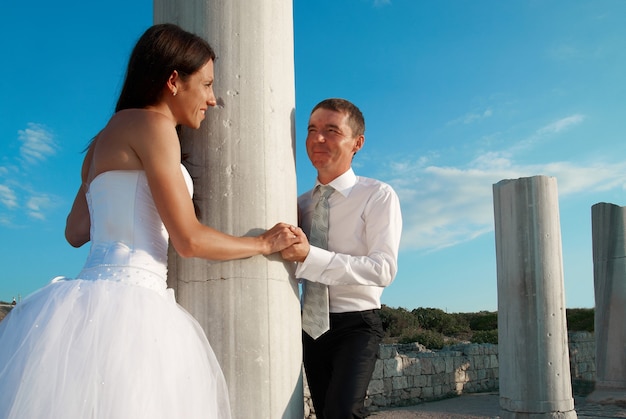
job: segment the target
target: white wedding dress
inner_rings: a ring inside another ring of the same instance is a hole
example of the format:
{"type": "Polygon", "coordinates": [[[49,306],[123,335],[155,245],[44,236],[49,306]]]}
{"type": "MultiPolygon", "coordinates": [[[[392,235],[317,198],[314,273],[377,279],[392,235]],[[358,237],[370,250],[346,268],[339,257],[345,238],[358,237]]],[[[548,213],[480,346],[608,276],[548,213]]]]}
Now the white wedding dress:
{"type": "MultiPolygon", "coordinates": [[[[20,302],[0,324],[0,419],[89,419],[230,418],[230,410],[227,390],[221,370],[207,339],[197,321],[175,302],[172,290],[166,288],[168,234],[157,212],[143,171],[110,171],[99,175],[91,183],[87,196],[91,217],[91,249],[86,264],[76,279],[59,278],[20,302]]],[[[186,180],[191,194],[191,179],[183,167],[186,180]]]]}

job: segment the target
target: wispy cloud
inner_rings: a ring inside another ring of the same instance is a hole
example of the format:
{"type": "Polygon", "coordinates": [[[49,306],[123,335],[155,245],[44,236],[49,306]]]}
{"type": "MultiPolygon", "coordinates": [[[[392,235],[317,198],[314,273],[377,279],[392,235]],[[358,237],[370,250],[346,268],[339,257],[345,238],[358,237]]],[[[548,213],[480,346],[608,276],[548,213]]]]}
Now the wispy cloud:
{"type": "Polygon", "coordinates": [[[10,218],[7,216],[1,213],[0,214],[0,226],[2,226],[11,227],[12,223],[10,218]]]}
{"type": "Polygon", "coordinates": [[[0,201],[6,208],[11,209],[17,208],[18,204],[17,201],[17,197],[14,190],[9,187],[10,186],[4,185],[0,185],[0,201]]]}
{"type": "Polygon", "coordinates": [[[18,138],[21,143],[20,152],[23,159],[28,163],[33,164],[44,160],[49,156],[53,155],[56,151],[56,145],[54,141],[53,136],[49,130],[44,125],[33,123],[29,123],[26,129],[18,131],[18,138]]]}
{"type": "Polygon", "coordinates": [[[559,196],[565,197],[595,190],[607,190],[618,187],[622,188],[626,183],[626,163],[602,164],[583,166],[566,162],[532,165],[519,165],[504,157],[492,154],[488,156],[480,156],[466,167],[444,167],[440,166],[414,167],[405,164],[390,181],[400,196],[404,214],[403,249],[437,250],[471,240],[481,235],[493,230],[493,214],[492,185],[504,179],[513,179],[538,175],[554,176],[558,179],[559,196]],[[495,157],[491,166],[486,166],[484,162],[495,157]]]}
{"type": "Polygon", "coordinates": [[[31,185],[32,174],[38,165],[55,154],[58,148],[55,142],[52,132],[42,124],[28,123],[26,128],[17,132],[17,139],[20,143],[18,155],[4,157],[5,166],[0,166],[0,225],[11,227],[18,227],[25,223],[27,219],[45,220],[48,212],[52,207],[56,206],[59,200],[51,195],[37,192],[31,185]]]}
{"type": "Polygon", "coordinates": [[[573,114],[575,115],[568,116],[551,123],[537,130],[538,135],[552,134],[559,133],[569,128],[579,124],[585,120],[585,116],[581,114],[573,114]]]}
{"type": "MultiPolygon", "coordinates": [[[[593,61],[613,56],[619,51],[621,51],[621,44],[610,45],[612,43],[600,42],[594,42],[584,41],[576,44],[561,43],[548,46],[547,51],[547,57],[552,60],[559,62],[563,62],[578,63],[591,60],[593,61]]],[[[596,20],[602,20],[603,16],[597,16],[596,20]]]]}
{"type": "MultiPolygon", "coordinates": [[[[469,241],[493,230],[493,185],[504,179],[514,179],[539,175],[552,176],[557,178],[560,199],[585,193],[622,188],[626,185],[626,162],[610,163],[576,163],[564,161],[530,164],[517,163],[514,151],[518,145],[513,145],[509,150],[490,150],[477,155],[464,165],[456,167],[437,165],[435,160],[406,156],[389,165],[386,178],[394,187],[400,196],[404,221],[402,248],[406,250],[434,251],[469,241]]],[[[537,129],[533,135],[534,141],[522,140],[526,147],[540,142],[535,141],[538,137],[560,133],[581,123],[585,117],[581,115],[573,115],[558,120],[537,129]]]]}
{"type": "Polygon", "coordinates": [[[580,124],[586,119],[585,115],[579,114],[574,114],[559,119],[539,128],[529,137],[513,145],[509,150],[510,152],[519,151],[523,149],[527,149],[535,146],[536,143],[543,141],[555,134],[559,134],[574,127],[575,126],[580,124]]]}
{"type": "Polygon", "coordinates": [[[447,123],[447,125],[470,124],[491,117],[493,113],[492,109],[488,108],[483,111],[475,112],[470,112],[455,119],[447,123]]]}
{"type": "Polygon", "coordinates": [[[46,210],[53,206],[51,198],[47,195],[40,195],[36,196],[33,196],[29,198],[26,204],[27,211],[29,216],[35,219],[41,220],[45,220],[45,210],[46,210]]]}
{"type": "Polygon", "coordinates": [[[553,45],[548,51],[549,56],[556,60],[561,61],[576,59],[581,58],[583,54],[579,47],[573,45],[567,44],[561,44],[557,45],[553,45]]]}

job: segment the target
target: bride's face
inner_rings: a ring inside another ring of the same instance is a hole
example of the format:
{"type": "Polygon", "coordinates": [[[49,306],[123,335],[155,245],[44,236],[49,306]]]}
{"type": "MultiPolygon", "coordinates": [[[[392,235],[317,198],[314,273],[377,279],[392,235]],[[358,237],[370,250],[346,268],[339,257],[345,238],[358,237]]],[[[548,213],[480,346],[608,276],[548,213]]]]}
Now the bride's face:
{"type": "Polygon", "coordinates": [[[194,128],[199,128],[202,121],[208,108],[216,106],[216,99],[213,91],[214,71],[214,67],[213,60],[210,60],[196,72],[189,76],[186,80],[181,83],[180,88],[177,92],[178,111],[176,117],[177,123],[194,128]]]}

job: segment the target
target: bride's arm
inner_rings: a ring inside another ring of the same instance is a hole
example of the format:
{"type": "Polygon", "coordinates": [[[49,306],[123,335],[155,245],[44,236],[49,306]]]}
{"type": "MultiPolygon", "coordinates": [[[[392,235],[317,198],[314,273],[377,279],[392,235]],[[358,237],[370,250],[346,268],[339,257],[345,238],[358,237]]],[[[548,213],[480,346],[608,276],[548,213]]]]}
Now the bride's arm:
{"type": "Polygon", "coordinates": [[[89,171],[92,159],[93,151],[93,142],[87,152],[84,160],[81,172],[81,184],[76,195],[71,209],[66,221],[65,236],[68,243],[74,247],[80,247],[90,240],[90,216],[86,199],[86,181],[89,171]]]}
{"type": "Polygon", "coordinates": [[[174,127],[165,120],[158,120],[147,129],[145,139],[134,141],[133,148],[143,165],[158,212],[168,231],[172,245],[182,257],[197,257],[213,260],[227,260],[243,258],[261,254],[265,255],[277,252],[295,243],[299,240],[292,230],[292,226],[280,223],[258,237],[237,237],[226,234],[200,223],[195,214],[192,201],[189,195],[180,166],[180,145],[174,127]]]}
{"type": "Polygon", "coordinates": [[[90,219],[83,185],[81,185],[77,193],[71,210],[66,220],[65,237],[68,243],[74,247],[80,247],[90,240],[90,219]]]}

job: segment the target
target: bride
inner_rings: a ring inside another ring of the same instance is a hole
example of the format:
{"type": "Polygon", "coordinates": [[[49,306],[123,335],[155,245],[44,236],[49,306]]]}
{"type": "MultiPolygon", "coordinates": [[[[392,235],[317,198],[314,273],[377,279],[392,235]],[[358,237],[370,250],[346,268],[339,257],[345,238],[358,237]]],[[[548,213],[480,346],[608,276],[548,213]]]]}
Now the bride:
{"type": "Polygon", "coordinates": [[[280,223],[258,237],[234,237],[201,224],[194,214],[191,178],[180,162],[181,150],[176,128],[179,124],[198,129],[208,109],[217,104],[213,91],[213,50],[206,41],[171,24],[161,24],[149,28],[138,41],[131,55],[124,84],[113,117],[89,145],[82,168],[82,182],[67,220],[66,237],[70,244],[77,247],[91,241],[91,249],[84,267],[75,279],[58,278],[17,305],[0,324],[0,418],[230,418],[228,395],[223,375],[208,341],[198,323],[175,302],[172,290],[166,289],[167,248],[169,240],[180,256],[224,260],[271,254],[296,243],[295,227],[280,223]]]}

